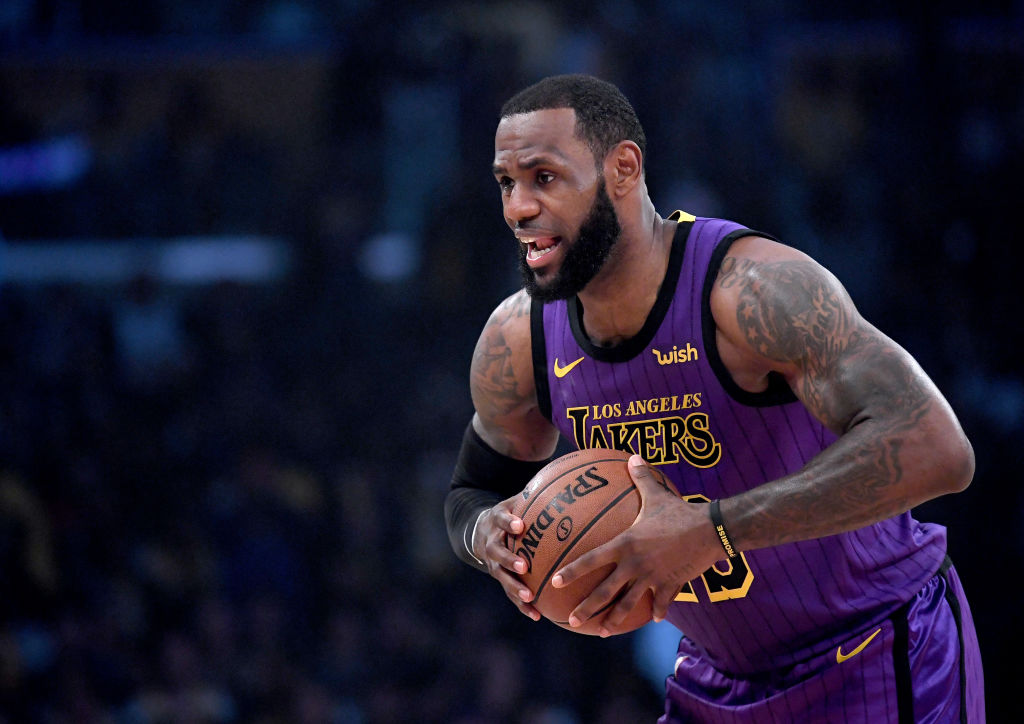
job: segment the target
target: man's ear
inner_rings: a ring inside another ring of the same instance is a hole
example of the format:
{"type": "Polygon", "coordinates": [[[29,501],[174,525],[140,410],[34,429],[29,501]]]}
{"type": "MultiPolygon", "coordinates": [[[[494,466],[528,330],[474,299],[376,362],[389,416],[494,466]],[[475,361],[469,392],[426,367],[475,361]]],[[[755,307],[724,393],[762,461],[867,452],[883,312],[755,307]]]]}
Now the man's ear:
{"type": "Polygon", "coordinates": [[[610,196],[619,197],[626,195],[642,181],[643,175],[643,157],[640,149],[634,141],[625,140],[620,142],[610,150],[605,159],[604,170],[610,196]]]}

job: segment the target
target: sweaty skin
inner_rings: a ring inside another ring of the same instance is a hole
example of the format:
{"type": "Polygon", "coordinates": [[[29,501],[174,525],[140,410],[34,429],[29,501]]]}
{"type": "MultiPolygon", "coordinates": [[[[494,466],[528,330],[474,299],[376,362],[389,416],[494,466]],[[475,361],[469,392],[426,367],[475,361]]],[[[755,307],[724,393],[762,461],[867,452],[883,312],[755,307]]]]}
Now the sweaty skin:
{"type": "MultiPolygon", "coordinates": [[[[733,544],[744,551],[854,530],[901,513],[931,498],[965,489],[974,474],[973,452],[947,402],[906,351],[863,319],[836,277],[801,252],[762,237],[744,237],[732,245],[710,293],[718,350],[728,372],[740,387],[753,393],[766,389],[770,372],[779,373],[808,410],[840,438],[797,472],[720,502],[733,544]]],[[[603,183],[623,231],[607,263],[578,295],[585,307],[584,330],[597,345],[614,345],[639,333],[665,276],[674,223],[660,218],[648,196],[638,147],[626,140],[611,149],[598,169],[590,149],[574,136],[575,112],[556,108],[503,118],[496,133],[494,171],[502,193],[504,217],[512,230],[539,229],[560,241],[537,261],[538,284],[557,276],[561,259],[594,201],[597,183],[603,183]]],[[[567,585],[590,571],[613,562],[614,569],[573,612],[569,625],[579,625],[619,597],[605,618],[605,634],[612,634],[648,589],[654,592],[654,618],[662,619],[679,588],[722,558],[723,553],[705,504],[687,503],[656,484],[648,466],[636,455],[628,468],[643,498],[639,516],[627,531],[561,569],[551,580],[555,587],[567,585]]],[[[559,433],[539,412],[533,375],[527,294],[521,290],[501,303],[485,325],[474,354],[470,377],[476,432],[499,453],[525,460],[543,460],[554,452],[559,433]]],[[[504,535],[521,533],[523,522],[511,513],[511,498],[482,513],[471,545],[520,611],[536,620],[540,617],[514,572],[525,570],[525,562],[504,547],[504,535]]]]}

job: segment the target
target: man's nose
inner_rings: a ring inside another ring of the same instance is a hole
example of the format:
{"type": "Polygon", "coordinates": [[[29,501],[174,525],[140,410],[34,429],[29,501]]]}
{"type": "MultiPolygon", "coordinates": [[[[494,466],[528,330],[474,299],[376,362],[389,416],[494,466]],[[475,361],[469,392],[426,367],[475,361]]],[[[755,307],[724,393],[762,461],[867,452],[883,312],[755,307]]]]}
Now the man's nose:
{"type": "Polygon", "coordinates": [[[505,202],[505,215],[511,225],[520,222],[536,217],[540,212],[539,203],[535,195],[521,185],[517,184],[512,189],[505,202]]]}

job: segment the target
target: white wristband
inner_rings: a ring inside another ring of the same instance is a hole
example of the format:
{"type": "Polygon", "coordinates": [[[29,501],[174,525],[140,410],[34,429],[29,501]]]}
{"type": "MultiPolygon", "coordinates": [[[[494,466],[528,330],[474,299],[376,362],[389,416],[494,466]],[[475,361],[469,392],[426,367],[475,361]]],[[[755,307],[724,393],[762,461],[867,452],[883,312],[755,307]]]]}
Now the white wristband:
{"type": "Polygon", "coordinates": [[[477,557],[474,552],[472,544],[475,536],[475,532],[481,518],[487,512],[487,508],[479,513],[473,525],[469,531],[468,541],[465,541],[467,551],[470,557],[480,565],[486,567],[485,562],[477,557]]]}

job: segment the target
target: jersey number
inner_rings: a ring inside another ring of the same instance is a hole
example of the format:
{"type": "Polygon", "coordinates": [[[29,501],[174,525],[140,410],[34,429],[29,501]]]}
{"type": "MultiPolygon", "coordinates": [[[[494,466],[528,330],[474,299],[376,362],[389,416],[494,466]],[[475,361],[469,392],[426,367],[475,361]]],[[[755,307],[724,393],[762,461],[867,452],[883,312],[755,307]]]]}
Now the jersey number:
{"type": "MultiPolygon", "coordinates": [[[[747,595],[754,578],[744,555],[742,552],[737,558],[718,562],[701,574],[701,578],[707,591],[710,601],[715,602],[732,599],[742,598],[747,595]],[[720,569],[720,565],[725,567],[720,569]]],[[[675,601],[699,602],[691,582],[687,582],[676,596],[675,601]]],[[[708,498],[700,494],[681,496],[688,502],[710,502],[708,498]]]]}

